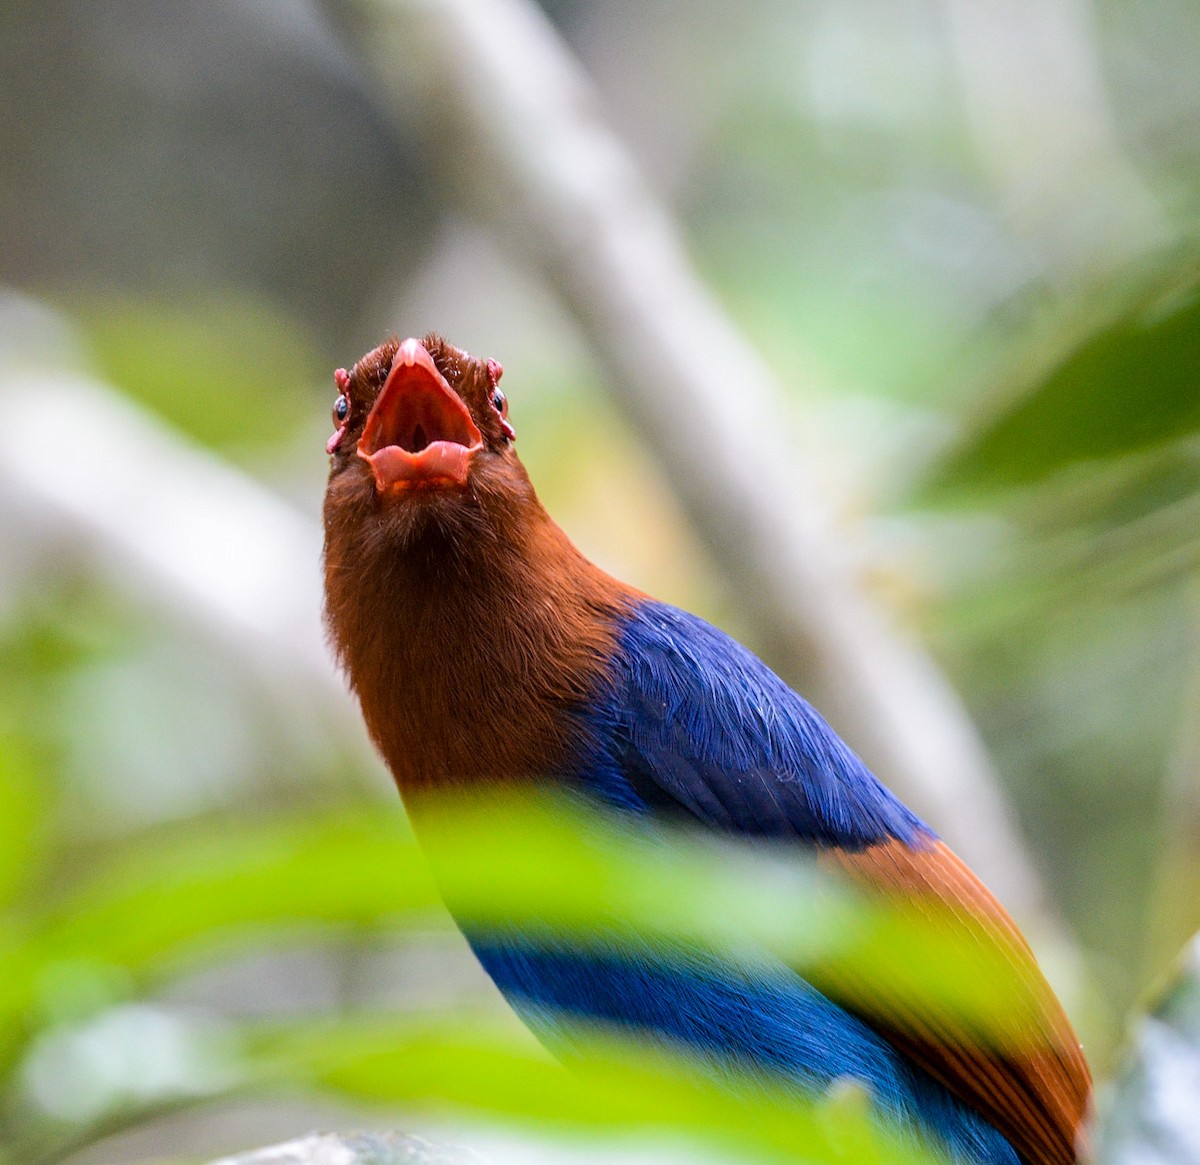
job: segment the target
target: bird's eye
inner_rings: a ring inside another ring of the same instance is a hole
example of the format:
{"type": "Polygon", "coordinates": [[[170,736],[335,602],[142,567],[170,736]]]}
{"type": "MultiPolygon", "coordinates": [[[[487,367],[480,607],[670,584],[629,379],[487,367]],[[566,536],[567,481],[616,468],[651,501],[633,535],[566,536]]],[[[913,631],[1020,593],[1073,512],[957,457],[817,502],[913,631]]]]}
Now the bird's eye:
{"type": "Polygon", "coordinates": [[[333,407],[333,418],[336,424],[341,424],[345,422],[350,412],[350,403],[348,398],[345,394],[341,394],[337,398],[333,407]]]}
{"type": "Polygon", "coordinates": [[[493,389],[491,396],[491,404],[502,417],[507,417],[508,409],[508,403],[505,394],[498,387],[493,389]]]}

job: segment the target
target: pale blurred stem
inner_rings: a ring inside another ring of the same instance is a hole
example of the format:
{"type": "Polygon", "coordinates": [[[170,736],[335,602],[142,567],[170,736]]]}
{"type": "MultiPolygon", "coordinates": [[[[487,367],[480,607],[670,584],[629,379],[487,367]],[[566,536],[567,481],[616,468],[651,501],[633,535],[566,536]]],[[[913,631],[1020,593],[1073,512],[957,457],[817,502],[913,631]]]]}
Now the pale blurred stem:
{"type": "Polygon", "coordinates": [[[1167,957],[1194,931],[1200,919],[1200,907],[1196,900],[1196,875],[1200,873],[1200,590],[1193,594],[1190,636],[1193,648],[1193,676],[1181,704],[1181,719],[1163,796],[1162,845],[1157,866],[1158,890],[1150,898],[1158,907],[1149,924],[1145,955],[1149,962],[1141,968],[1143,982],[1152,982],[1162,973],[1162,958],[1167,957]]]}
{"type": "Polygon", "coordinates": [[[290,727],[277,738],[282,756],[291,747],[310,762],[320,748],[328,748],[339,782],[378,767],[368,752],[358,712],[334,668],[322,636],[320,571],[321,531],[316,519],[301,513],[242,472],[178,434],[108,386],[77,376],[16,367],[0,371],[0,406],[12,413],[31,392],[37,396],[41,418],[55,437],[55,457],[48,457],[37,443],[9,441],[0,446],[0,535],[19,543],[33,570],[52,578],[67,556],[170,623],[190,628],[238,661],[245,675],[258,679],[290,727]]]}
{"type": "Polygon", "coordinates": [[[226,1099],[236,1096],[239,1090],[231,1090],[224,1094],[174,1098],[151,1104],[130,1106],[126,1109],[110,1113],[94,1121],[74,1128],[70,1132],[30,1134],[23,1139],[19,1134],[4,1145],[12,1154],[12,1161],[21,1165],[55,1165],[92,1146],[135,1127],[201,1107],[218,1099],[226,1099]]]}
{"type": "Polygon", "coordinates": [[[535,261],[575,315],[607,372],[611,390],[664,470],[742,603],[773,663],[810,694],[876,770],[940,827],[1023,922],[1044,933],[1052,928],[1039,882],[971,720],[933,660],[870,596],[852,564],[851,532],[835,522],[832,502],[808,473],[789,434],[791,405],[774,376],[697,278],[670,217],[651,193],[625,147],[606,125],[588,80],[538,8],[521,0],[358,0],[363,48],[398,111],[419,99],[446,169],[447,186],[517,251],[535,261]]]}
{"type": "Polygon", "coordinates": [[[1048,277],[1072,283],[1109,265],[1135,258],[1166,241],[1170,233],[1162,210],[1121,148],[1104,85],[1092,5],[1088,0],[942,0],[968,123],[983,171],[993,184],[999,206],[1016,233],[1032,246],[1035,259],[1048,277]]]}

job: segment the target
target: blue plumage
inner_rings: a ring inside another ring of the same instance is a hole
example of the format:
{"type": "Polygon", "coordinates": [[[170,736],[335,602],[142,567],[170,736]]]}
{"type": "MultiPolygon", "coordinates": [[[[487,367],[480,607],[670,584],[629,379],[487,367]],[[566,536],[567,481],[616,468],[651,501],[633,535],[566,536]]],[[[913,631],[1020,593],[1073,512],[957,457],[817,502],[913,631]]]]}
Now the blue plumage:
{"type": "Polygon", "coordinates": [[[735,834],[780,837],[855,850],[893,838],[912,846],[934,840],[935,834],[876,779],[815,710],[749,651],[704,620],[663,603],[647,600],[634,608],[621,627],[609,685],[585,716],[591,745],[582,753],[578,779],[608,803],[635,810],[680,808],[707,826],[735,834]]]}
{"type": "MultiPolygon", "coordinates": [[[[643,600],[624,618],[605,688],[583,715],[573,772],[558,774],[619,811],[644,817],[683,816],[732,835],[787,838],[813,846],[856,850],[895,839],[915,849],[934,842],[934,834],[875,778],[815,711],[747,650],[705,621],[662,603],[643,600]]],[[[978,1165],[1017,1165],[1017,1154],[1001,1134],[873,1030],[777,960],[742,968],[699,952],[631,946],[627,935],[580,949],[560,940],[493,931],[467,934],[484,967],[531,1027],[551,1045],[570,1046],[571,1020],[607,1022],[686,1047],[712,1072],[769,1071],[792,1081],[812,1096],[844,1076],[868,1085],[880,1109],[898,1124],[939,1138],[957,1160],[978,1165]]]]}
{"type": "Polygon", "coordinates": [[[509,933],[468,936],[478,959],[527,1025],[548,1045],[570,1057],[573,1021],[608,1023],[669,1047],[688,1048],[699,1070],[738,1089],[751,1086],[755,1076],[765,1073],[795,1084],[805,1095],[818,1096],[838,1079],[851,1078],[868,1087],[878,1108],[901,1134],[918,1130],[941,1141],[954,1160],[973,1165],[1019,1165],[1018,1156],[1003,1136],[861,1021],[833,1003],[783,964],[760,962],[751,969],[693,951],[665,951],[631,943],[628,935],[614,936],[610,947],[589,943],[586,951],[552,939],[533,940],[509,933]]]}

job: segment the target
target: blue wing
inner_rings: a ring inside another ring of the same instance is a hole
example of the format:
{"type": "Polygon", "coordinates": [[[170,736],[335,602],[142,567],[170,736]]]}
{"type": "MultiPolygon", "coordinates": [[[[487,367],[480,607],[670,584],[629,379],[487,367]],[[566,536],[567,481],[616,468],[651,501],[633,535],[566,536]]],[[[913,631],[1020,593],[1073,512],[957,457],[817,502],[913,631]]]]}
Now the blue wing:
{"type": "MultiPolygon", "coordinates": [[[[837,1008],[846,1020],[863,1023],[1011,1138],[1025,1160],[1058,1164],[1075,1161],[1078,1133],[1089,1104],[1090,1077],[1076,1037],[1017,928],[984,886],[929,828],[874,777],[814,709],[747,650],[700,618],[650,600],[635,607],[622,626],[607,694],[589,710],[589,725],[597,745],[578,777],[595,795],[628,810],[659,815],[682,812],[707,827],[737,835],[789,838],[814,848],[825,864],[852,878],[863,890],[909,907],[928,904],[962,930],[964,942],[992,949],[1030,1003],[1021,1020],[1021,1041],[1003,1055],[963,1037],[946,1015],[897,1003],[887,981],[844,982],[835,971],[819,978],[824,1000],[837,1008]]],[[[931,1123],[953,1143],[940,1118],[931,1123]]]]}
{"type": "MultiPolygon", "coordinates": [[[[666,605],[647,600],[634,609],[622,628],[605,693],[588,708],[584,748],[573,777],[592,794],[622,810],[655,816],[685,814],[706,826],[733,834],[784,837],[857,851],[896,837],[915,844],[933,837],[929,830],[870,774],[817,713],[753,655],[706,622],[666,605]]],[[[552,1047],[570,1052],[573,1020],[606,1022],[691,1049],[698,1062],[727,1077],[732,1066],[789,1077],[804,1094],[818,1094],[839,1078],[854,1077],[869,1086],[880,1108],[897,1121],[941,1138],[956,1159],[976,1165],[1016,1165],[1017,1155],[1001,1134],[880,1035],[783,964],[760,960],[750,970],[699,952],[631,946],[627,935],[606,954],[593,942],[583,951],[564,940],[494,931],[467,934],[483,965],[530,1026],[552,1047]]]]}
{"type": "Polygon", "coordinates": [[[899,1129],[920,1131],[924,1137],[941,1143],[957,1165],[1019,1165],[1018,1155],[1001,1133],[859,1019],[839,1007],[785,966],[758,960],[748,968],[695,951],[634,944],[624,933],[608,953],[592,942],[582,949],[565,940],[493,931],[466,935],[483,966],[528,1026],[551,1048],[568,1060],[575,1051],[574,1027],[582,1021],[584,1034],[595,1024],[609,1024],[671,1049],[686,1048],[697,1070],[734,1088],[753,1090],[755,1076],[768,1072],[777,1081],[790,1081],[801,1095],[818,1097],[838,1081],[851,1078],[867,1086],[878,1109],[899,1129]]]}
{"type": "Polygon", "coordinates": [[[749,651],[702,619],[662,603],[647,601],[637,606],[621,630],[610,687],[588,712],[588,726],[597,744],[578,774],[594,793],[613,804],[635,810],[684,811],[709,827],[735,834],[785,837],[854,851],[895,839],[911,846],[935,840],[932,831],[873,776],[816,711],[749,651]]]}
{"type": "MultiPolygon", "coordinates": [[[[573,1019],[610,1022],[656,1039],[684,1043],[718,1072],[732,1063],[785,1076],[811,1095],[845,1075],[867,1083],[883,1112],[942,1141],[955,1160],[980,1165],[1074,1161],[1072,1138],[1087,1095],[1086,1067],[1079,1074],[1057,1052],[1063,1041],[1051,1008],[1047,1025],[1055,1041],[1051,1067],[1014,1065],[945,1037],[937,1016],[873,1013],[871,983],[848,1003],[832,981],[818,989],[784,964],[757,960],[752,968],[689,951],[618,947],[606,954],[549,939],[498,933],[467,935],[485,967],[527,1022],[553,1046],[569,1047],[573,1019]],[[1071,1086],[1063,1114],[1046,1112],[1044,1101],[1061,1079],[1071,1086]]],[[[898,882],[903,869],[906,891],[919,883],[968,911],[1001,909],[924,824],[876,779],[813,708],[751,653],[708,623],[670,606],[646,600],[634,607],[620,629],[605,690],[586,710],[578,765],[568,775],[593,795],[622,810],[652,817],[682,816],[731,835],[795,840],[852,867],[855,875],[898,882]]],[[[1020,965],[1042,982],[1027,952],[1020,965]]]]}

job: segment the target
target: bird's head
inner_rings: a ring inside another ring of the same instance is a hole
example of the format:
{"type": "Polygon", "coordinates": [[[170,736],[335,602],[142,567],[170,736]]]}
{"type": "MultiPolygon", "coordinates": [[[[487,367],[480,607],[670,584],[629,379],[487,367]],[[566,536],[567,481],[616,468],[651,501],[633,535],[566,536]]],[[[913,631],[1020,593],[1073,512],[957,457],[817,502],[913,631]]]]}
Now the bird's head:
{"type": "Polygon", "coordinates": [[[503,369],[495,360],[479,360],[432,333],[422,339],[390,340],[363,356],[349,371],[340,368],[335,374],[337,394],[333,408],[335,431],[326,445],[332,460],[325,509],[327,536],[336,528],[349,527],[357,541],[385,542],[393,548],[409,546],[425,534],[496,530],[533,492],[513,447],[514,431],[507,418],[507,401],[498,383],[503,369]]]}
{"type": "Polygon", "coordinates": [[[430,333],[420,340],[388,341],[335,375],[334,432],[327,445],[331,461],[324,511],[325,614],[331,644],[359,698],[370,732],[397,776],[413,787],[433,781],[438,764],[463,780],[486,769],[521,779],[538,770],[558,732],[555,708],[579,696],[606,649],[611,635],[596,612],[624,602],[625,591],[579,554],[541,506],[515,450],[497,362],[477,359],[430,333]]]}

